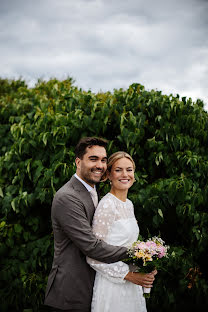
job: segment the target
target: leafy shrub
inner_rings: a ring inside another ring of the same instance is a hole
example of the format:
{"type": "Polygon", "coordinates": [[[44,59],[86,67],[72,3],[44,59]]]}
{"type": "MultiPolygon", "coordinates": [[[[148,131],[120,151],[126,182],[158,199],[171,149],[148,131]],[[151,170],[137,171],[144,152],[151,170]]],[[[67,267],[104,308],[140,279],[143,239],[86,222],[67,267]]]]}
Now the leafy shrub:
{"type": "MultiPolygon", "coordinates": [[[[167,96],[156,90],[146,91],[141,84],[133,84],[126,90],[121,89],[110,92],[94,94],[90,91],[84,91],[74,86],[71,78],[63,81],[53,79],[47,82],[39,81],[34,88],[28,88],[24,81],[0,80],[0,117],[1,123],[0,132],[1,136],[0,147],[0,252],[1,260],[0,285],[1,311],[21,311],[29,307],[36,311],[41,311],[48,274],[51,267],[53,252],[53,236],[50,218],[50,211],[53,195],[71,176],[75,172],[74,155],[74,148],[81,136],[100,136],[109,140],[108,150],[109,154],[118,150],[128,151],[134,158],[136,165],[136,182],[129,192],[129,198],[133,201],[142,236],[146,238],[160,233],[165,242],[171,246],[172,255],[165,271],[158,273],[152,292],[151,299],[147,302],[149,311],[176,311],[179,307],[200,308],[202,301],[205,307],[208,303],[206,294],[208,289],[207,283],[208,277],[206,268],[208,237],[207,231],[208,221],[207,205],[208,199],[207,177],[208,173],[208,119],[202,102],[171,95],[167,96]]],[[[109,185],[100,183],[101,194],[108,191],[109,185]]]]}

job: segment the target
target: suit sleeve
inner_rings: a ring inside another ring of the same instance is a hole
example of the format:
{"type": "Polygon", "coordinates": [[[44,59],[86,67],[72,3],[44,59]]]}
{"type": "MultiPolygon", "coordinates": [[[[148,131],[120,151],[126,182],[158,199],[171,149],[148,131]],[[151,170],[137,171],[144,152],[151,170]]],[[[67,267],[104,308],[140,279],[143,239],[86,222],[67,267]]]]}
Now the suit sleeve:
{"type": "Polygon", "coordinates": [[[114,246],[108,244],[98,238],[93,234],[91,226],[88,220],[85,212],[85,208],[81,200],[74,196],[70,194],[64,193],[56,194],[56,199],[53,203],[52,208],[52,216],[60,226],[69,240],[71,240],[80,250],[83,254],[89,257],[102,262],[109,263],[116,262],[123,259],[127,258],[127,248],[114,246]]]}
{"type": "MultiPolygon", "coordinates": [[[[115,214],[116,210],[113,202],[109,200],[105,200],[100,202],[95,212],[93,222],[93,232],[97,238],[101,238],[102,240],[106,241],[107,237],[111,232],[111,228],[116,218],[115,214]]],[[[121,261],[116,262],[112,263],[105,263],[95,260],[91,258],[87,257],[87,262],[94,270],[98,272],[113,283],[125,283],[126,281],[124,278],[129,271],[129,266],[125,263],[121,261]]]]}

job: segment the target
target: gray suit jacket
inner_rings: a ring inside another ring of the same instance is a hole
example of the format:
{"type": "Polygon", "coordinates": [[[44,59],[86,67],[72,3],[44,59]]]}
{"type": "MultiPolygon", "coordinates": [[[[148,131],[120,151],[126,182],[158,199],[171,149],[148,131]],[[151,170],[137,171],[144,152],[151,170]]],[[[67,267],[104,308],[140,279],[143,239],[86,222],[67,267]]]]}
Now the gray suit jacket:
{"type": "Polygon", "coordinates": [[[59,189],[55,195],[52,205],[52,223],[54,235],[54,257],[51,271],[48,278],[48,282],[45,297],[45,304],[52,307],[64,310],[71,309],[90,309],[91,303],[95,272],[86,262],[86,255],[97,260],[108,263],[119,261],[127,257],[126,252],[126,248],[122,247],[117,247],[109,245],[102,241],[97,239],[93,234],[91,229],[92,221],[95,209],[89,192],[81,182],[73,176],[64,186],[59,189]]]}

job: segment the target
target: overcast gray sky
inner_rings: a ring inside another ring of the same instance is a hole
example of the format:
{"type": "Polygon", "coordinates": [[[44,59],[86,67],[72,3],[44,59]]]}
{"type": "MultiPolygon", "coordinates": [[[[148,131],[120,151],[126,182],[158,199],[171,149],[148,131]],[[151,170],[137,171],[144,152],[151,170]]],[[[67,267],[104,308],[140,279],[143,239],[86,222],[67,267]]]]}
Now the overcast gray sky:
{"type": "Polygon", "coordinates": [[[75,85],[86,90],[90,89],[94,92],[101,91],[111,91],[115,88],[127,88],[133,82],[141,83],[148,90],[155,89],[160,90],[165,94],[171,94],[190,97],[194,100],[198,98],[203,100],[208,111],[208,0],[50,0],[0,0],[0,60],[1,64],[0,77],[5,78],[18,78],[22,76],[32,87],[38,78],[48,79],[52,77],[63,79],[69,76],[75,79],[75,85]]]}

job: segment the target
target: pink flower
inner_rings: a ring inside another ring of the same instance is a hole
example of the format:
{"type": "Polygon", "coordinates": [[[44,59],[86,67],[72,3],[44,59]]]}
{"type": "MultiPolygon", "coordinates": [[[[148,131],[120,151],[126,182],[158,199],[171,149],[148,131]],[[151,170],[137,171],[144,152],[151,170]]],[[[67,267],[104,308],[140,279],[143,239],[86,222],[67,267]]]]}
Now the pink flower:
{"type": "Polygon", "coordinates": [[[156,243],[152,241],[147,241],[146,244],[148,247],[155,248],[157,247],[156,243]]]}
{"type": "Polygon", "coordinates": [[[145,250],[147,247],[145,242],[140,242],[140,243],[136,245],[136,248],[143,250],[145,250]]]}
{"type": "Polygon", "coordinates": [[[158,246],[158,258],[161,258],[165,256],[166,254],[166,248],[162,246],[158,246]]]}

